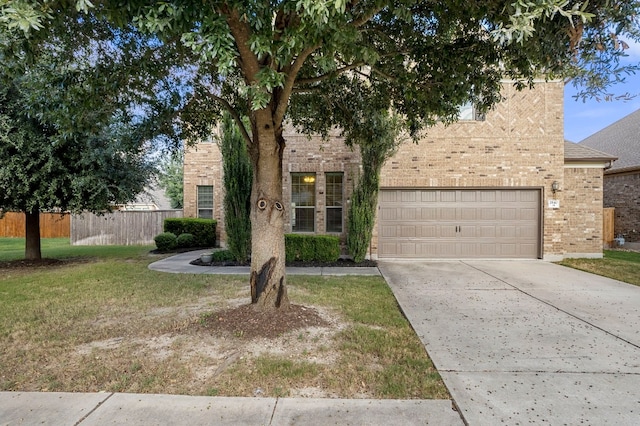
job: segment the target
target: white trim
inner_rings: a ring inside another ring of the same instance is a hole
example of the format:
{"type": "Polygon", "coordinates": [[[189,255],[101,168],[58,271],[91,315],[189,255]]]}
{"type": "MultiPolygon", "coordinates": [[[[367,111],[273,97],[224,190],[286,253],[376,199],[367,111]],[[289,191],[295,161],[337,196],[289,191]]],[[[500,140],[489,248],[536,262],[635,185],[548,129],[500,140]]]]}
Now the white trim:
{"type": "Polygon", "coordinates": [[[599,163],[589,162],[577,162],[565,163],[564,166],[565,169],[575,168],[582,169],[602,169],[606,168],[609,164],[610,162],[608,161],[606,162],[599,163]]]}

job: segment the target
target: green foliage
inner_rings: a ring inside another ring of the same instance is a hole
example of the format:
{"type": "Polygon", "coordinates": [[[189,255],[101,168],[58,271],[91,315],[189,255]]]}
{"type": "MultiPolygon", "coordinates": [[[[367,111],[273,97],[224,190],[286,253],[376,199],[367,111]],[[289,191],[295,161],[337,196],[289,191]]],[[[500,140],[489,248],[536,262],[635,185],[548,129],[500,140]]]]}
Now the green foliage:
{"type": "Polygon", "coordinates": [[[351,197],[351,205],[347,215],[347,249],[355,262],[362,262],[366,255],[372,237],[378,197],[380,173],[385,161],[394,154],[399,143],[398,139],[400,130],[397,118],[389,115],[386,111],[380,111],[358,116],[358,122],[352,127],[347,135],[347,139],[350,143],[359,145],[362,161],[362,173],[351,197]]]}
{"type": "Polygon", "coordinates": [[[227,250],[221,250],[213,252],[213,256],[212,258],[214,262],[224,262],[237,260],[233,253],[231,251],[227,250]]]}
{"type": "Polygon", "coordinates": [[[162,163],[158,181],[161,187],[170,201],[171,208],[175,209],[179,209],[183,208],[184,197],[183,182],[183,154],[181,150],[180,152],[172,155],[162,163]]]}
{"type": "Polygon", "coordinates": [[[287,262],[300,261],[317,261],[330,262],[338,260],[340,253],[340,244],[339,237],[334,236],[320,235],[285,234],[285,253],[287,262]]]}
{"type": "Polygon", "coordinates": [[[178,235],[178,236],[176,240],[176,247],[181,248],[187,248],[196,246],[196,241],[194,235],[189,233],[185,233],[178,235]]]}
{"type": "MultiPolygon", "coordinates": [[[[163,96],[170,92],[154,85],[159,81],[148,73],[133,72],[134,64],[152,50],[148,40],[131,30],[118,30],[99,20],[82,20],[61,16],[67,31],[61,35],[41,30],[28,44],[0,24],[0,171],[0,209],[36,214],[40,211],[57,209],[74,212],[90,211],[99,213],[134,200],[144,189],[154,175],[154,168],[147,157],[148,142],[159,133],[161,119],[156,115],[167,106],[163,101],[144,101],[150,90],[158,90],[163,96]],[[140,78],[152,89],[142,87],[140,78]]],[[[39,231],[35,223],[27,231],[26,256],[39,258],[38,241],[39,231]]]]}
{"type": "Polygon", "coordinates": [[[165,219],[163,228],[165,232],[169,232],[178,235],[185,234],[185,233],[193,235],[194,239],[194,246],[201,247],[214,247],[216,244],[216,221],[211,219],[193,218],[169,218],[165,219]]]}
{"type": "Polygon", "coordinates": [[[298,260],[303,261],[310,261],[315,260],[315,247],[313,242],[314,236],[295,234],[285,234],[285,251],[286,261],[290,262],[298,260]]]}
{"type": "Polygon", "coordinates": [[[314,240],[315,247],[316,259],[320,261],[332,262],[337,260],[340,256],[340,246],[339,237],[334,236],[322,235],[318,235],[314,240]]]}
{"type": "Polygon", "coordinates": [[[154,239],[157,249],[161,251],[169,251],[177,247],[177,238],[175,234],[171,232],[165,232],[157,235],[154,239]]]}
{"type": "Polygon", "coordinates": [[[219,144],[223,159],[223,170],[225,194],[224,198],[225,228],[227,236],[227,247],[238,262],[246,261],[251,253],[251,230],[250,211],[251,207],[250,200],[252,180],[252,170],[246,147],[246,143],[239,130],[230,115],[226,114],[223,119],[222,126],[222,135],[219,144]]]}

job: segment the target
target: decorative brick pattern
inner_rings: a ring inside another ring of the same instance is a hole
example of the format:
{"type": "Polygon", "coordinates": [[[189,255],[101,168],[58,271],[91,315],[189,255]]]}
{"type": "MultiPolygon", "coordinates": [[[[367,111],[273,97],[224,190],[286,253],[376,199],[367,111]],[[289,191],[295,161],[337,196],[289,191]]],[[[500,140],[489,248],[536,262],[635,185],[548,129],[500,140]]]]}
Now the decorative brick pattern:
{"type": "MultiPolygon", "coordinates": [[[[418,144],[408,142],[403,144],[396,155],[388,161],[382,171],[381,188],[441,188],[460,187],[481,188],[514,187],[543,188],[543,206],[547,206],[551,183],[556,180],[563,186],[564,164],[563,112],[563,83],[538,84],[534,90],[518,91],[506,82],[503,91],[506,101],[499,104],[487,114],[485,121],[462,121],[449,126],[437,125],[427,131],[418,144]]],[[[562,204],[560,209],[543,209],[543,251],[545,258],[563,257],[564,249],[563,242],[564,214],[562,204]]],[[[374,236],[372,255],[377,253],[377,228],[374,236]]]]}
{"type": "MultiPolygon", "coordinates": [[[[462,121],[449,126],[437,125],[425,132],[418,144],[407,140],[382,169],[381,188],[523,188],[540,189],[542,194],[542,254],[546,260],[559,260],[567,253],[601,253],[602,199],[602,169],[565,169],[563,127],[563,82],[538,83],[534,90],[517,91],[509,82],[504,84],[503,93],[505,100],[488,113],[484,121],[462,121]],[[552,195],[551,184],[555,181],[566,190],[552,195]],[[559,207],[550,204],[549,200],[559,200],[559,207]]],[[[291,232],[290,208],[291,204],[291,173],[316,172],[316,233],[325,234],[325,172],[344,172],[344,219],[349,205],[350,196],[361,169],[359,152],[344,145],[344,139],[335,133],[328,140],[296,134],[290,127],[284,132],[287,145],[283,158],[283,200],[287,208],[285,232],[291,232]]],[[[218,219],[219,241],[225,241],[224,231],[222,173],[220,153],[215,144],[204,143],[188,150],[185,156],[185,216],[196,216],[195,185],[214,185],[214,217],[218,219]]],[[[378,228],[376,224],[371,245],[370,257],[377,258],[378,228]]],[[[346,234],[346,223],[341,235],[343,242],[346,234]]]]}

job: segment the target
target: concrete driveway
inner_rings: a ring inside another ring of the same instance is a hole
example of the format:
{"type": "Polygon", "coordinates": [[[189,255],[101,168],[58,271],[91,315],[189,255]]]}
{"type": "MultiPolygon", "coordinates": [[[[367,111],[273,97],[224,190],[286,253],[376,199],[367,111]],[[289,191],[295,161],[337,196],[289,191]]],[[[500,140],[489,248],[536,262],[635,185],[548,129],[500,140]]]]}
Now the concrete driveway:
{"type": "Polygon", "coordinates": [[[379,261],[379,268],[442,376],[468,425],[554,424],[640,425],[640,288],[631,285],[541,261],[466,261],[379,261]]]}

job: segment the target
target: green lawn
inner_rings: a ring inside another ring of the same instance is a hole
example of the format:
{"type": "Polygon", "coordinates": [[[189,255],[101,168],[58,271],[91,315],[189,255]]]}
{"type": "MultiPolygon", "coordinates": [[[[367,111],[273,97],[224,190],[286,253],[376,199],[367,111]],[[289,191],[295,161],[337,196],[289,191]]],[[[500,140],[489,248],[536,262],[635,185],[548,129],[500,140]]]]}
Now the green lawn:
{"type": "MultiPolygon", "coordinates": [[[[0,391],[51,391],[90,392],[107,391],[232,396],[254,396],[258,388],[262,396],[303,396],[308,391],[313,396],[352,398],[450,398],[447,390],[417,336],[400,311],[391,291],[381,277],[344,277],[294,276],[286,277],[291,302],[317,311],[332,325],[325,327],[297,330],[269,339],[220,334],[217,330],[205,327],[206,319],[224,310],[247,304],[250,299],[248,277],[192,274],[172,274],[149,270],[147,265],[160,257],[149,254],[150,247],[70,247],[67,240],[43,240],[44,257],[73,259],[68,262],[52,266],[0,269],[0,391]]],[[[21,257],[22,240],[0,239],[0,260],[4,261],[21,257]]]]}
{"type": "MultiPolygon", "coordinates": [[[[77,257],[123,258],[140,255],[141,253],[145,253],[153,248],[145,246],[71,246],[69,238],[46,238],[41,240],[41,246],[42,256],[46,258],[65,259],[77,257]]],[[[8,261],[22,259],[24,258],[25,244],[25,238],[3,238],[0,238],[0,261],[8,261]]]]}
{"type": "Polygon", "coordinates": [[[564,259],[560,264],[607,277],[632,284],[640,286],[640,253],[615,250],[605,250],[603,259],[564,259]]]}

